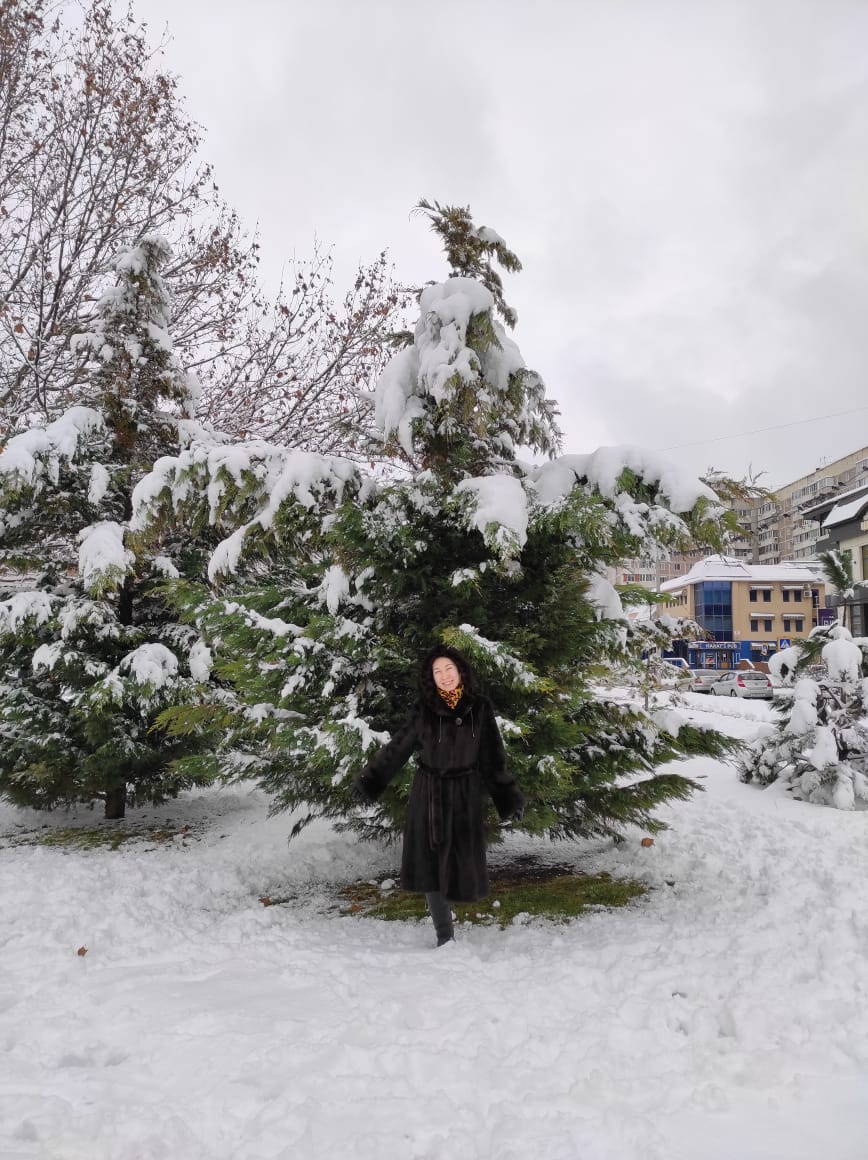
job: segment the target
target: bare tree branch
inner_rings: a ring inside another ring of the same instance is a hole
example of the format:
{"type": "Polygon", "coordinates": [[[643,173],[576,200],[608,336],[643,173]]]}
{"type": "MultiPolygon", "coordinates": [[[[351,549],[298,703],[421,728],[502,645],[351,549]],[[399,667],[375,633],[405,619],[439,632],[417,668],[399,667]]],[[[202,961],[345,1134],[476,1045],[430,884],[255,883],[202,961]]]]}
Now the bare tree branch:
{"type": "Polygon", "coordinates": [[[197,161],[202,131],[186,114],[174,77],[161,65],[162,43],[152,46],[131,12],[114,14],[111,0],[88,0],[76,25],[64,23],[52,0],[0,0],[0,436],[53,416],[77,399],[83,379],[83,360],[70,343],[71,335],[87,330],[115,255],[147,234],[161,233],[175,254],[164,273],[173,301],[172,333],[178,358],[201,382],[202,417],[233,434],[281,439],[324,452],[335,450],[371,457],[371,414],[364,398],[386,359],[390,334],[399,327],[407,293],[394,287],[385,254],[360,269],[351,291],[335,303],[330,254],[318,247],[310,260],[292,262],[286,282],[274,302],[267,300],[258,283],[259,243],[247,235],[236,213],[222,201],[209,166],[197,161]]]}

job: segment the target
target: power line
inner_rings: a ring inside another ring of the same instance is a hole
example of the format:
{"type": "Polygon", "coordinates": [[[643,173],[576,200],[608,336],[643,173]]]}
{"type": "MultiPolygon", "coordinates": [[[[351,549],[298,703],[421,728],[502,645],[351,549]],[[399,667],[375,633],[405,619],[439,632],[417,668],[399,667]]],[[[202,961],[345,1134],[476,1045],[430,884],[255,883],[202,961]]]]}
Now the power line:
{"type": "Polygon", "coordinates": [[[860,407],[820,416],[798,420],[745,432],[714,437],[708,439],[690,442],[659,449],[665,451],[670,451],[739,438],[744,438],[756,434],[770,432],[804,424],[817,422],[832,418],[844,416],[868,410],[868,404],[860,407]]]}

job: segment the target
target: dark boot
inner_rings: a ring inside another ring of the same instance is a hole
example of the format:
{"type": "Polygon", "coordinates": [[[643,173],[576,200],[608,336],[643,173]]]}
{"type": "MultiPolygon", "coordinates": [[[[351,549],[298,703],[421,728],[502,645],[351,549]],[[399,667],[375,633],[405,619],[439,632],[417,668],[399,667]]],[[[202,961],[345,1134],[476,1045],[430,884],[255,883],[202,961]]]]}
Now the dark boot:
{"type": "Polygon", "coordinates": [[[451,907],[442,892],[426,892],[426,900],[434,925],[437,938],[437,947],[454,940],[454,930],[451,907]]]}

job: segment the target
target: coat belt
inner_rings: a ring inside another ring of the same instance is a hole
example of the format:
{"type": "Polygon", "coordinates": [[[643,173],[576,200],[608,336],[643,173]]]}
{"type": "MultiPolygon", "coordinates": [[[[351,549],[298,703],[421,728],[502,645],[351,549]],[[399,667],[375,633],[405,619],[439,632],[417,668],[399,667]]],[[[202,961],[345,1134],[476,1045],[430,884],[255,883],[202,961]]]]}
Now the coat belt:
{"type": "Polygon", "coordinates": [[[453,769],[436,770],[420,764],[418,771],[424,775],[427,783],[428,825],[429,846],[433,850],[443,843],[443,832],[442,781],[446,779],[453,779],[468,776],[476,772],[476,767],[472,766],[453,769]]]}

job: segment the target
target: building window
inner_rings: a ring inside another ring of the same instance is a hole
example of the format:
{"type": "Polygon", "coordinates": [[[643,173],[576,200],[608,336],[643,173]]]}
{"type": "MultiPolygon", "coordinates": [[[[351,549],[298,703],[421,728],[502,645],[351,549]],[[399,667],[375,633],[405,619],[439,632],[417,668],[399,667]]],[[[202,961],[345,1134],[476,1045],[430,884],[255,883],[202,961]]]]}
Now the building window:
{"type": "Polygon", "coordinates": [[[764,619],[764,631],[769,634],[772,630],[772,619],[764,619]]]}
{"type": "Polygon", "coordinates": [[[795,590],[793,593],[793,597],[796,602],[802,602],[802,590],[795,590]]]}
{"type": "Polygon", "coordinates": [[[789,589],[783,589],[783,602],[790,602],[791,594],[789,589]]]}
{"type": "Polygon", "coordinates": [[[732,602],[732,583],[708,581],[694,586],[694,616],[698,623],[710,633],[715,641],[733,641],[732,602]]]}
{"type": "Polygon", "coordinates": [[[749,596],[750,602],[758,602],[758,594],[756,589],[750,589],[749,596]]]}
{"type": "Polygon", "coordinates": [[[772,592],[768,588],[763,591],[763,602],[771,602],[772,592]]]}

